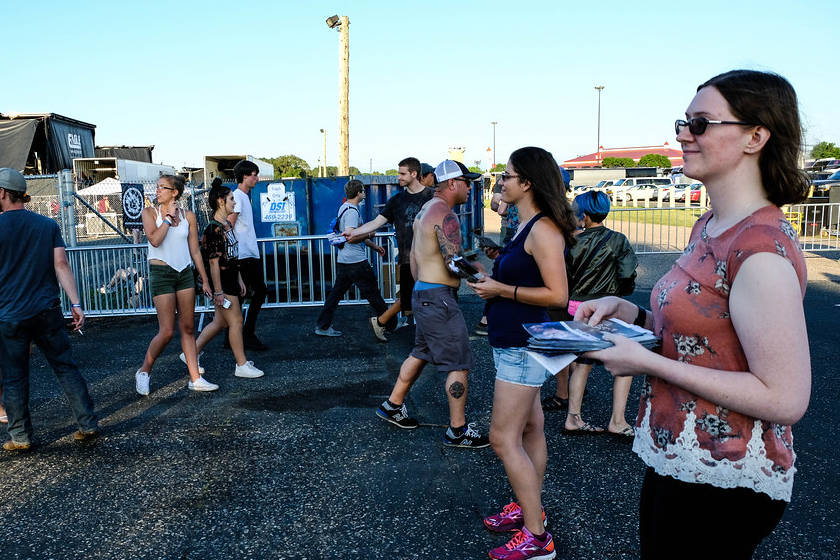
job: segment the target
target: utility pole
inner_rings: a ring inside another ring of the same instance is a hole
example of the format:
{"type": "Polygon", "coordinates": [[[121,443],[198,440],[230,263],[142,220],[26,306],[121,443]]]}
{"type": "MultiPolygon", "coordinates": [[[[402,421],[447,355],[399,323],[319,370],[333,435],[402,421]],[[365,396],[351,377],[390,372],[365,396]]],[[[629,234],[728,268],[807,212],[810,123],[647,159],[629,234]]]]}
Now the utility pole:
{"type": "Polygon", "coordinates": [[[339,33],[340,37],[339,46],[339,149],[339,167],[337,175],[344,176],[349,175],[349,18],[341,15],[339,33]]]}
{"type": "Polygon", "coordinates": [[[597,160],[600,165],[601,160],[600,149],[601,151],[600,134],[600,112],[601,92],[606,87],[602,85],[600,86],[595,86],[595,88],[598,92],[598,101],[597,124],[597,160]]]}
{"type": "Polygon", "coordinates": [[[499,123],[496,121],[491,121],[491,125],[493,126],[493,146],[492,163],[491,170],[495,168],[496,164],[496,125],[499,123]]]}
{"type": "Polygon", "coordinates": [[[319,167],[319,176],[323,177],[327,177],[326,167],[327,169],[326,149],[327,151],[326,129],[321,128],[320,131],[322,134],[322,153],[321,164],[319,167]]]}
{"type": "Polygon", "coordinates": [[[349,17],[334,15],[326,19],[327,26],[331,29],[338,27],[339,35],[339,163],[337,171],[338,176],[349,176],[349,17]]]}

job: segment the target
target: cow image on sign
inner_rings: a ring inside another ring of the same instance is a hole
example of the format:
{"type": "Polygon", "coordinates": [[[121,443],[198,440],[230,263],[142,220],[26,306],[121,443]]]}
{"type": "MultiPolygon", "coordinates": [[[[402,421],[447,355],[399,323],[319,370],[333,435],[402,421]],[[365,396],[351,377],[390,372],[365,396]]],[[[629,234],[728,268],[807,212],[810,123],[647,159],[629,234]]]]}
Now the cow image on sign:
{"type": "Polygon", "coordinates": [[[295,206],[295,197],[294,192],[286,192],[285,184],[281,182],[279,183],[272,183],[267,186],[267,193],[260,193],[260,205],[261,221],[267,223],[295,221],[296,217],[295,206]]]}

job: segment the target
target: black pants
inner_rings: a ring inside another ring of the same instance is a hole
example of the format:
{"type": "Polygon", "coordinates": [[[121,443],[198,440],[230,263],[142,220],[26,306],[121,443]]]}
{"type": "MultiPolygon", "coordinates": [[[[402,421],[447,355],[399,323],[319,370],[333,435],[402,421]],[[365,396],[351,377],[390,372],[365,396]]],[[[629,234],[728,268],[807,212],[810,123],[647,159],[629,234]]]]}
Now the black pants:
{"type": "Polygon", "coordinates": [[[240,272],[247,289],[247,293],[246,297],[250,297],[250,303],[246,319],[243,326],[243,336],[254,335],[256,323],[261,307],[266,299],[266,287],[262,271],[261,260],[256,258],[246,258],[244,259],[239,259],[240,272]]]}
{"type": "Polygon", "coordinates": [[[321,329],[328,329],[332,323],[335,311],[344,294],[355,284],[359,289],[362,295],[373,308],[378,316],[385,312],[388,307],[380,293],[377,282],[369,262],[365,260],[360,262],[347,264],[337,262],[337,271],[335,283],[328,294],[323,307],[317,319],[317,326],[321,329]]]}
{"type": "Polygon", "coordinates": [[[785,501],[772,499],[768,495],[745,488],[724,489],[707,484],[689,483],[657,474],[652,468],[648,468],[645,475],[640,501],[640,558],[645,559],[708,559],[712,558],[749,559],[760,542],[770,534],[779,522],[787,505],[785,501]]]}

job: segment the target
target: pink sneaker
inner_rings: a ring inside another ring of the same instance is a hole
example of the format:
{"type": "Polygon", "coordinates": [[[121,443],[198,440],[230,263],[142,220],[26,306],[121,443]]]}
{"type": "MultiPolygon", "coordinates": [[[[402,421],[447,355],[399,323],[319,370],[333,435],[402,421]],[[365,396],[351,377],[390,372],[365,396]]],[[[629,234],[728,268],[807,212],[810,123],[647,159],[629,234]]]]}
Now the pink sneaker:
{"type": "Polygon", "coordinates": [[[547,532],[543,543],[539,541],[524,527],[518,531],[508,543],[502,546],[489,551],[490,558],[496,560],[551,560],[555,558],[556,554],[552,536],[547,532]]]}
{"type": "MultiPolygon", "coordinates": [[[[516,502],[512,502],[502,508],[504,509],[499,513],[485,518],[484,523],[487,529],[494,532],[503,532],[518,531],[524,527],[524,517],[520,507],[516,502]]],[[[542,512],[543,525],[547,527],[547,520],[544,508],[542,512]]]]}

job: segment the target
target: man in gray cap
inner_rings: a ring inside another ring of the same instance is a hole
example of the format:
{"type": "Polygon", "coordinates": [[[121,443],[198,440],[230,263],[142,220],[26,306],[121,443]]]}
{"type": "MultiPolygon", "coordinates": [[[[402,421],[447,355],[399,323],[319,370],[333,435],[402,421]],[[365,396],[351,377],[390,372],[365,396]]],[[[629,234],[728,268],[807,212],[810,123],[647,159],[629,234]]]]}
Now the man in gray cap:
{"type": "Polygon", "coordinates": [[[489,447],[489,437],[480,434],[474,423],[467,423],[465,409],[467,395],[468,373],[474,362],[465,321],[457,302],[457,292],[462,278],[449,266],[462,254],[462,240],[459,220],[452,208],[467,201],[472,182],[481,176],[469,171],[462,163],[444,159],[435,169],[436,189],[433,198],[424,205],[413,222],[414,233],[410,256],[410,265],[416,279],[412,299],[416,320],[415,344],[409,356],[402,364],[397,381],[389,396],[376,411],[377,416],[403,429],[416,429],[420,421],[409,416],[405,402],[409,391],[427,363],[432,363],[438,371],[446,375],[445,387],[449,405],[449,425],[443,436],[445,446],[475,449],[489,447]]]}
{"type": "Polygon", "coordinates": [[[38,345],[61,385],[79,427],[73,435],[77,442],[98,436],[98,424],[86,383],[72,357],[69,337],[65,329],[60,304],[58,284],[62,286],[71,303],[74,329],[79,331],[85,320],[74,278],[66,257],[65,248],[59,227],[55,221],[26,210],[23,204],[30,199],[26,192],[26,181],[18,171],[0,167],[0,283],[0,361],[3,365],[2,396],[8,419],[9,440],[3,444],[3,449],[10,451],[23,451],[31,448],[33,431],[29,411],[29,356],[31,343],[38,345]]]}

